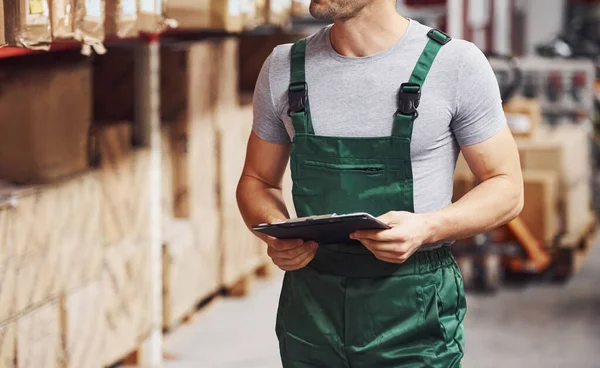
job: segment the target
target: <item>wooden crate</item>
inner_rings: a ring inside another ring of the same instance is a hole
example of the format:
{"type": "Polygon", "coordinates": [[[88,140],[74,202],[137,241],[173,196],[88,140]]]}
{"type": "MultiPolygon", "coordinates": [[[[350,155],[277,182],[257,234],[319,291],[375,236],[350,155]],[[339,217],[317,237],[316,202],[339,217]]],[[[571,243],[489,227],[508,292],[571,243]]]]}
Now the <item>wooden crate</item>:
{"type": "Polygon", "coordinates": [[[52,300],[36,309],[20,317],[17,321],[17,346],[18,368],[60,368],[64,367],[65,360],[60,331],[60,310],[58,300],[52,300]]]}
{"type": "MultiPolygon", "coordinates": [[[[170,330],[193,313],[200,302],[207,297],[205,282],[203,275],[201,254],[194,243],[194,235],[189,220],[173,220],[163,228],[164,237],[163,246],[163,327],[170,330]]],[[[217,292],[216,285],[212,292],[217,292]]]]}
{"type": "Polygon", "coordinates": [[[0,368],[16,368],[16,330],[17,324],[13,321],[4,324],[0,326],[0,368]]]}
{"type": "Polygon", "coordinates": [[[8,220],[7,242],[15,251],[17,293],[16,298],[16,310],[20,311],[38,304],[51,297],[56,297],[60,291],[75,287],[99,275],[103,256],[99,230],[100,196],[98,178],[94,171],[72,178],[67,181],[45,186],[24,188],[4,187],[14,198],[17,207],[7,212],[8,220]]]}
{"type": "Polygon", "coordinates": [[[137,349],[149,333],[152,326],[150,256],[150,251],[148,243],[123,242],[106,246],[106,258],[102,275],[102,287],[104,295],[105,309],[106,342],[104,364],[109,365],[119,361],[137,349]]]}
{"type": "Polygon", "coordinates": [[[150,225],[148,213],[149,199],[148,189],[150,153],[148,149],[134,149],[131,145],[131,123],[120,123],[100,127],[97,132],[97,141],[101,159],[100,172],[100,180],[102,195],[102,211],[101,220],[102,238],[105,244],[111,244],[128,240],[132,242],[140,242],[148,239],[150,225]]]}
{"type": "Polygon", "coordinates": [[[542,244],[551,244],[558,233],[559,227],[558,196],[558,179],[555,172],[551,171],[547,171],[523,170],[524,188],[524,196],[525,200],[523,209],[520,216],[534,237],[542,244]]]}
{"type": "Polygon", "coordinates": [[[66,349],[66,361],[65,368],[99,368],[103,367],[104,357],[104,349],[106,344],[105,309],[102,302],[104,298],[102,285],[99,279],[91,282],[79,288],[72,290],[61,298],[61,310],[64,322],[62,331],[64,344],[66,349]]]}

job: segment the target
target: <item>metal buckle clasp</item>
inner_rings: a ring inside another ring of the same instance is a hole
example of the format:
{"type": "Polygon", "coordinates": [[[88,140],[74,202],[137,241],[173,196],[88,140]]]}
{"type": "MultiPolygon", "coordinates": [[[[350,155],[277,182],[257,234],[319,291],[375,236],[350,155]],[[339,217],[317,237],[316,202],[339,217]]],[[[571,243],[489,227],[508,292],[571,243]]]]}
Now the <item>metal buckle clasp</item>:
{"type": "Polygon", "coordinates": [[[290,85],[288,92],[289,107],[288,114],[290,117],[292,113],[304,112],[306,109],[308,101],[308,87],[306,82],[300,83],[294,83],[290,85]]]}
{"type": "Polygon", "coordinates": [[[416,83],[403,83],[400,88],[398,95],[398,108],[397,113],[405,115],[412,115],[417,116],[417,108],[419,107],[421,95],[421,86],[416,83]]]}

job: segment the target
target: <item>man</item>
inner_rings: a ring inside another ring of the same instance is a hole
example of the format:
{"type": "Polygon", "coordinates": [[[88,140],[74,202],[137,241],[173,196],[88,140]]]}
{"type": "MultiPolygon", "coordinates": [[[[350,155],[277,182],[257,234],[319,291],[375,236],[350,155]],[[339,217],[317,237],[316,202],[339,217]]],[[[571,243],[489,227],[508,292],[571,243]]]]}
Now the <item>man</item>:
{"type": "Polygon", "coordinates": [[[256,87],[254,128],[248,144],[246,164],[238,188],[238,205],[247,224],[272,223],[289,218],[282,196],[281,181],[291,153],[294,202],[298,216],[369,212],[393,227],[384,231],[357,231],[346,244],[321,245],[300,240],[279,240],[263,236],[273,262],[286,272],[281,293],[276,328],[284,368],[317,367],[390,367],[459,367],[464,353],[463,321],[466,308],[462,278],[449,249],[452,240],[472,236],[506,223],[518,215],[523,205],[523,186],[517,149],[505,121],[497,82],[485,57],[473,44],[451,38],[397,14],[394,0],[313,0],[310,9],[315,18],[333,20],[334,24],[293,45],[278,46],[265,63],[256,87]],[[458,202],[451,204],[454,166],[460,149],[480,184],[458,202]]]}

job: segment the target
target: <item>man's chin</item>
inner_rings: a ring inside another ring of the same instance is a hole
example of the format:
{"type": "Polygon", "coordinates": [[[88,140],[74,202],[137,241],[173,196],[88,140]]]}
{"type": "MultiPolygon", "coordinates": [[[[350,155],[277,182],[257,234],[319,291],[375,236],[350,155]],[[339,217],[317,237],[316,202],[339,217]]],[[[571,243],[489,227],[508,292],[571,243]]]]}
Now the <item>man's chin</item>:
{"type": "Polygon", "coordinates": [[[325,10],[323,5],[319,5],[314,3],[316,2],[311,2],[310,9],[309,9],[311,16],[319,20],[328,21],[333,21],[333,18],[326,8],[325,10]]]}

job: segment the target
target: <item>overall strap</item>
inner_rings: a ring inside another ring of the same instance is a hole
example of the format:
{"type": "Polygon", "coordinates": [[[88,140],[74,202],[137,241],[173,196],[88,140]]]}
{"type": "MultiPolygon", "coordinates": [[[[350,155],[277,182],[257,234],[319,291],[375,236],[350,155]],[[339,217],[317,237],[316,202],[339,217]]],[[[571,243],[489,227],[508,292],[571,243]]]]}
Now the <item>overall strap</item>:
{"type": "Polygon", "coordinates": [[[392,136],[411,139],[412,135],[414,121],[418,116],[417,109],[420,103],[421,89],[437,55],[442,47],[450,41],[451,37],[438,30],[433,29],[426,35],[430,38],[413,71],[408,83],[402,83],[398,96],[398,109],[395,115],[392,136]]]}
{"type": "Polygon", "coordinates": [[[288,93],[289,107],[288,114],[291,118],[296,134],[314,134],[308,99],[308,86],[306,82],[305,64],[306,46],[306,38],[297,41],[292,47],[291,52],[291,68],[290,83],[288,93]]]}

